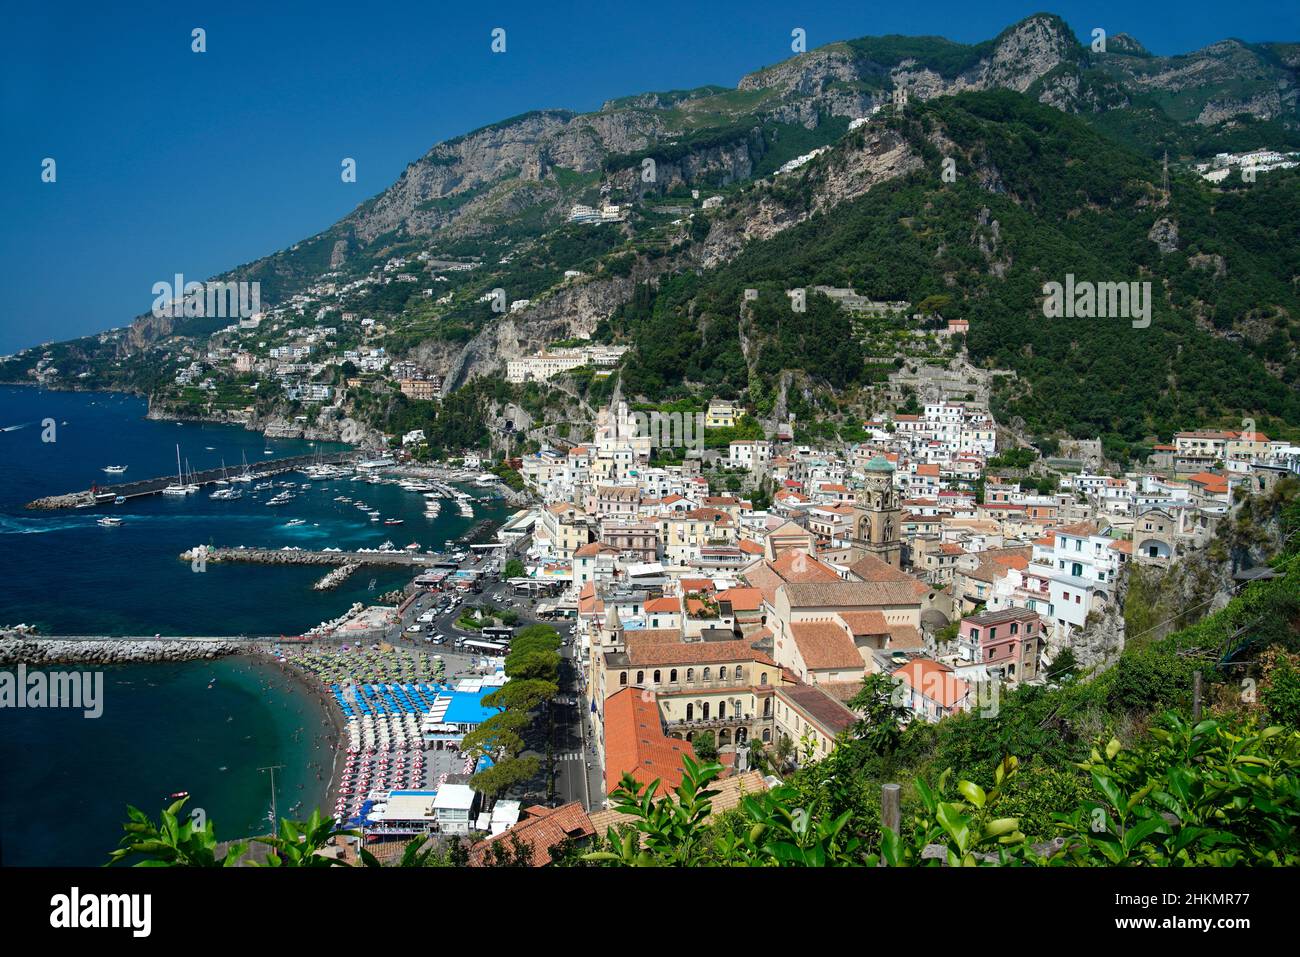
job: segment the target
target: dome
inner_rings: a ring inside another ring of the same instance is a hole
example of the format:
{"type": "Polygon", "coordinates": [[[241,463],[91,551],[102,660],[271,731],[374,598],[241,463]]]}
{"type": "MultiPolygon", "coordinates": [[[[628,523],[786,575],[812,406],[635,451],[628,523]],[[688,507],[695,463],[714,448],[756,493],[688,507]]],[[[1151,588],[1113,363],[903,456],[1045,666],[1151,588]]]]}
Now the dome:
{"type": "Polygon", "coordinates": [[[894,471],[894,466],[886,459],[882,455],[877,455],[870,460],[865,467],[866,471],[885,472],[890,472],[894,471]]]}

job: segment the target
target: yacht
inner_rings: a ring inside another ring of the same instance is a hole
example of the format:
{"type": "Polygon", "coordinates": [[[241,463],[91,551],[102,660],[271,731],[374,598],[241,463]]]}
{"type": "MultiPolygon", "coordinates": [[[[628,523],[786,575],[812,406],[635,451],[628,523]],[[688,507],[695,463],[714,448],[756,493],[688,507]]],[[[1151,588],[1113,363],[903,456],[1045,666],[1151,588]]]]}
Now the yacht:
{"type": "Polygon", "coordinates": [[[298,527],[306,524],[306,520],[301,518],[295,518],[286,523],[286,527],[298,527]]]}
{"type": "Polygon", "coordinates": [[[101,469],[104,472],[111,475],[121,475],[127,470],[128,466],[114,465],[110,465],[101,469]]]}
{"type": "Polygon", "coordinates": [[[97,524],[104,527],[115,527],[123,525],[123,520],[119,518],[106,516],[98,519],[97,524]]]}
{"type": "Polygon", "coordinates": [[[211,500],[226,501],[238,500],[242,498],[243,492],[239,490],[231,488],[223,488],[215,491],[209,496],[211,500]]]}
{"type": "Polygon", "coordinates": [[[394,526],[403,524],[405,520],[398,518],[390,518],[384,520],[384,524],[388,526],[394,526]]]}
{"type": "Polygon", "coordinates": [[[182,476],[181,462],[179,450],[179,444],[176,448],[178,472],[176,482],[165,487],[162,491],[163,495],[178,496],[182,496],[190,494],[197,491],[197,486],[185,483],[182,476]]]}
{"type": "Polygon", "coordinates": [[[288,504],[294,497],[293,493],[285,492],[280,492],[265,503],[269,506],[278,506],[288,504]]]}

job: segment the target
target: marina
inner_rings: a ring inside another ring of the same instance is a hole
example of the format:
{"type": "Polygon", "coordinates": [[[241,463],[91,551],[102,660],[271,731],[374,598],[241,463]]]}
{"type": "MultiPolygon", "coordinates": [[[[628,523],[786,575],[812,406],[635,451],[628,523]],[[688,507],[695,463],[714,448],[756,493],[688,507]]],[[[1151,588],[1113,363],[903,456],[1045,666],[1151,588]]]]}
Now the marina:
{"type": "MultiPolygon", "coordinates": [[[[227,470],[223,467],[184,474],[180,461],[179,445],[177,452],[178,462],[177,476],[160,477],[113,485],[94,485],[88,490],[43,497],[29,502],[25,507],[29,509],[54,509],[88,507],[99,505],[114,504],[145,496],[164,494],[175,496],[192,494],[204,486],[226,481],[227,470]]],[[[247,474],[258,479],[290,471],[354,462],[363,454],[357,451],[333,452],[266,460],[248,468],[247,474]]]]}

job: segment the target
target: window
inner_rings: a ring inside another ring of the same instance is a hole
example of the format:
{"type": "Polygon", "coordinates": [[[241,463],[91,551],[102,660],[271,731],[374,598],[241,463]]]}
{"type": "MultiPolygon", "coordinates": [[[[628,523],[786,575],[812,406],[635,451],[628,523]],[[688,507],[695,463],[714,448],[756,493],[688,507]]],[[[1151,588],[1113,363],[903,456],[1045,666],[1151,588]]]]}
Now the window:
{"type": "Polygon", "coordinates": [[[619,682],[620,686],[627,686],[628,674],[625,672],[621,672],[619,678],[619,682]]]}
{"type": "Polygon", "coordinates": [[[710,704],[706,702],[702,704],[702,720],[708,720],[710,716],[710,704]]]}
{"type": "Polygon", "coordinates": [[[678,679],[678,673],[677,669],[670,669],[670,683],[676,683],[678,679]]]}
{"type": "Polygon", "coordinates": [[[718,718],[721,719],[725,718],[726,714],[726,702],[719,702],[718,709],[718,718]]]}
{"type": "Polygon", "coordinates": [[[693,720],[693,716],[694,706],[692,703],[687,703],[686,708],[686,720],[693,720]]]}
{"type": "Polygon", "coordinates": [[[640,685],[644,684],[644,671],[637,671],[636,684],[640,685]]]}
{"type": "Polygon", "coordinates": [[[661,684],[661,671],[656,669],[653,673],[653,681],[655,685],[661,684]]]}
{"type": "Polygon", "coordinates": [[[723,680],[727,678],[727,666],[721,666],[719,670],[719,678],[723,680]]]}
{"type": "Polygon", "coordinates": [[[694,675],[694,668],[688,668],[686,672],[686,679],[688,682],[692,682],[695,680],[694,675]]]}
{"type": "Polygon", "coordinates": [[[705,681],[709,681],[711,678],[711,668],[705,667],[703,670],[702,679],[705,681]]]}
{"type": "Polygon", "coordinates": [[[764,700],[763,717],[771,717],[772,712],[771,703],[771,699],[769,698],[764,700]]]}

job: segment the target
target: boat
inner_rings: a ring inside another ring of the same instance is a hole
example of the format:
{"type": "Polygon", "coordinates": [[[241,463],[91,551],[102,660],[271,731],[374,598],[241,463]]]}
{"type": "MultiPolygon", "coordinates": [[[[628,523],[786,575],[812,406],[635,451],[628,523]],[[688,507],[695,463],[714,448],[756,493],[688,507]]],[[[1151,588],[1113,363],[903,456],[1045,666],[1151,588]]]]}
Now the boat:
{"type": "Polygon", "coordinates": [[[128,466],[114,465],[107,466],[102,469],[105,473],[112,475],[121,475],[127,470],[128,466]]]}
{"type": "Polygon", "coordinates": [[[173,793],[169,795],[167,799],[172,800],[189,797],[189,791],[179,791],[173,793]]]}
{"type": "Polygon", "coordinates": [[[418,551],[421,546],[417,543],[413,542],[404,548],[411,550],[418,551]]]}
{"type": "Polygon", "coordinates": [[[212,500],[227,501],[236,500],[242,498],[243,493],[239,490],[231,488],[223,488],[215,491],[209,496],[212,500]]]}
{"type": "Polygon", "coordinates": [[[269,506],[276,506],[288,504],[294,497],[292,493],[286,492],[281,492],[276,495],[265,503],[269,506]]]}
{"type": "Polygon", "coordinates": [[[162,490],[162,494],[173,496],[182,496],[191,494],[197,490],[197,486],[185,483],[182,474],[181,461],[178,443],[176,447],[178,474],[176,482],[167,486],[162,490]]]}
{"type": "Polygon", "coordinates": [[[115,527],[123,524],[123,520],[119,518],[106,516],[98,519],[96,524],[106,527],[115,527]]]}
{"type": "Polygon", "coordinates": [[[126,497],[119,495],[114,498],[114,504],[119,505],[126,503],[126,497]]]}
{"type": "Polygon", "coordinates": [[[289,521],[286,525],[286,527],[296,527],[301,526],[306,524],[306,520],[301,518],[296,518],[289,521]]]}
{"type": "Polygon", "coordinates": [[[384,520],[383,524],[387,526],[394,526],[403,524],[404,520],[396,518],[390,518],[384,520]]]}

